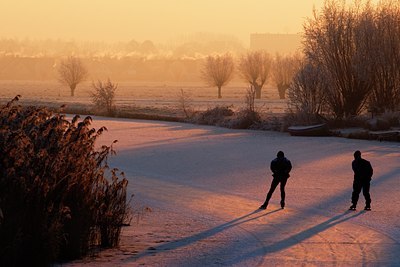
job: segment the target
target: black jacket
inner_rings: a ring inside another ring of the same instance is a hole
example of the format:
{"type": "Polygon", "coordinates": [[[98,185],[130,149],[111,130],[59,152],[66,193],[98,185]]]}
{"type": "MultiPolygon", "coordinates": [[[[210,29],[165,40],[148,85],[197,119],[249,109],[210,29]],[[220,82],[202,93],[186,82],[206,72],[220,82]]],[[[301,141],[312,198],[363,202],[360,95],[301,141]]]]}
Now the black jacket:
{"type": "Polygon", "coordinates": [[[289,172],[291,171],[292,167],[291,162],[285,157],[281,158],[275,158],[275,159],[271,161],[270,168],[273,174],[273,177],[278,178],[288,178],[290,177],[289,172]]]}
{"type": "Polygon", "coordinates": [[[352,168],[354,172],[354,178],[355,180],[366,181],[370,181],[372,177],[373,173],[373,169],[369,161],[366,160],[362,158],[358,158],[358,159],[353,160],[352,164],[352,168]]]}

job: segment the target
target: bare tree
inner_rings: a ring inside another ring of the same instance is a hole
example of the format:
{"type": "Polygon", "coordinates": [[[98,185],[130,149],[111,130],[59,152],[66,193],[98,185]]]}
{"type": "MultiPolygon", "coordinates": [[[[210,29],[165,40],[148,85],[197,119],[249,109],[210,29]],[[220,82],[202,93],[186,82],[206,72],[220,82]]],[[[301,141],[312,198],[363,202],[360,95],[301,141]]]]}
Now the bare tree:
{"type": "Polygon", "coordinates": [[[263,51],[253,51],[255,52],[250,52],[245,55],[241,57],[239,65],[239,70],[244,80],[254,87],[256,100],[261,98],[261,91],[269,76],[272,62],[271,56],[267,53],[263,51]]]}
{"type": "Polygon", "coordinates": [[[68,57],[67,59],[61,61],[60,65],[58,69],[58,78],[59,82],[66,85],[70,88],[71,92],[71,96],[74,96],[76,87],[78,84],[86,80],[88,76],[88,72],[87,70],[79,58],[72,57],[68,57]]]}
{"type": "Polygon", "coordinates": [[[223,54],[225,55],[208,56],[205,63],[201,73],[202,75],[202,79],[207,82],[209,86],[216,86],[218,89],[218,98],[222,98],[221,90],[222,86],[227,85],[233,77],[234,65],[233,57],[229,54],[223,54]]]}
{"type": "Polygon", "coordinates": [[[119,85],[112,83],[109,78],[106,82],[103,82],[99,80],[98,79],[97,83],[92,82],[92,86],[94,90],[91,95],[92,96],[92,100],[96,107],[101,110],[105,110],[107,113],[107,115],[113,115],[115,111],[115,93],[118,86],[119,85]]]}
{"type": "Polygon", "coordinates": [[[364,10],[360,5],[360,2],[356,1],[353,5],[348,7],[344,1],[327,0],[320,14],[314,13],[314,17],[307,22],[304,26],[305,34],[304,49],[306,57],[314,65],[322,68],[327,77],[331,82],[327,88],[328,102],[333,112],[337,118],[349,117],[359,114],[363,109],[365,105],[372,88],[372,76],[373,68],[369,61],[369,52],[367,48],[369,43],[368,27],[363,27],[367,24],[359,24],[369,11],[368,5],[364,10]]]}
{"type": "Polygon", "coordinates": [[[370,53],[373,59],[371,62],[374,66],[374,84],[370,101],[370,108],[378,112],[391,111],[395,111],[399,109],[400,105],[400,21],[400,1],[383,1],[378,4],[374,17],[373,29],[368,33],[373,36],[373,44],[370,53]]]}
{"type": "Polygon", "coordinates": [[[277,54],[273,62],[272,73],[272,78],[275,83],[277,87],[280,99],[285,99],[286,91],[289,87],[292,81],[294,76],[300,68],[301,61],[301,57],[297,54],[293,55],[287,55],[283,56],[279,54],[277,54]]]}
{"type": "Polygon", "coordinates": [[[289,107],[297,113],[303,114],[310,118],[320,115],[324,109],[326,105],[327,101],[326,88],[329,82],[326,79],[326,74],[317,66],[313,65],[309,63],[303,63],[300,69],[294,77],[292,82],[289,88],[288,94],[289,98],[289,107]]]}

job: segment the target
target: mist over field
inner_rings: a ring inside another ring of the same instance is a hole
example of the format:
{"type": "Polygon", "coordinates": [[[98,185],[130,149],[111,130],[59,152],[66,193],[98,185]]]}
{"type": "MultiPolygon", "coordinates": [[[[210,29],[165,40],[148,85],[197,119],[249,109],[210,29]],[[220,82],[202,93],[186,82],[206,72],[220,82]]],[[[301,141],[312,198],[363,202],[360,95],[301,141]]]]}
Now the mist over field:
{"type": "MultiPolygon", "coordinates": [[[[216,91],[214,87],[206,83],[202,77],[201,72],[208,56],[229,53],[237,63],[243,54],[249,49],[236,37],[222,34],[198,33],[179,38],[174,43],[166,44],[157,44],[149,40],[141,42],[135,41],[113,43],[101,42],[91,42],[56,40],[0,39],[0,98],[3,103],[8,101],[18,94],[22,96],[21,103],[35,103],[53,106],[65,104],[81,107],[91,103],[92,83],[101,80],[110,79],[119,86],[115,98],[116,103],[120,108],[145,107],[164,109],[166,113],[177,114],[177,102],[181,89],[190,95],[196,109],[203,110],[219,105],[233,105],[236,110],[243,106],[248,84],[242,79],[238,69],[234,70],[232,80],[223,90],[224,99],[216,102],[216,91]],[[87,70],[88,74],[84,81],[76,87],[75,97],[71,98],[68,86],[58,82],[60,64],[71,55],[79,59],[87,70]]],[[[279,99],[276,87],[272,81],[267,81],[264,100],[257,104],[261,107],[266,105],[267,100],[275,101],[279,99]]],[[[270,111],[282,113],[286,107],[285,101],[278,101],[277,105],[269,106],[270,111]]],[[[293,52],[297,51],[300,45],[296,38],[291,45],[293,52]]],[[[287,36],[298,36],[283,34],[283,39],[287,36]]],[[[275,40],[275,46],[280,43],[275,40]]],[[[259,41],[254,44],[260,45],[259,41]]]]}
{"type": "MultiPolygon", "coordinates": [[[[216,89],[204,81],[201,74],[207,57],[229,53],[236,63],[249,51],[257,51],[261,47],[272,55],[276,53],[285,54],[292,54],[300,52],[300,34],[304,17],[309,16],[313,6],[321,5],[320,1],[303,2],[296,10],[286,8],[294,4],[290,1],[284,1],[277,5],[258,1],[252,6],[240,1],[233,3],[229,1],[205,1],[200,4],[195,1],[188,1],[184,3],[157,1],[151,4],[124,1],[111,5],[105,1],[98,1],[95,13],[92,4],[75,2],[59,3],[21,1],[17,4],[11,2],[5,3],[8,12],[0,11],[0,22],[10,27],[0,29],[0,98],[3,103],[20,94],[22,103],[40,103],[44,104],[61,103],[85,105],[91,102],[92,83],[109,79],[118,86],[115,96],[117,105],[152,105],[149,100],[157,100],[154,105],[174,109],[181,89],[187,92],[194,100],[196,108],[203,110],[218,105],[234,105],[236,110],[242,106],[249,85],[236,68],[231,82],[222,90],[223,100],[215,103],[216,89]],[[69,86],[58,82],[59,78],[59,68],[63,61],[72,56],[79,59],[89,75],[74,90],[75,98],[70,98],[69,86]],[[73,8],[74,20],[67,16],[73,8]],[[218,11],[229,7],[230,12],[218,11]],[[284,11],[288,14],[284,16],[278,15],[284,11]],[[34,9],[38,16],[32,17],[34,9]],[[19,23],[15,23],[15,16],[19,19],[19,23]]],[[[264,94],[268,99],[279,99],[276,86],[269,77],[264,94]]],[[[279,103],[277,108],[282,112],[286,105],[279,103]]],[[[265,99],[257,106],[265,106],[265,99]]],[[[270,109],[276,109],[274,104],[270,109]]]]}

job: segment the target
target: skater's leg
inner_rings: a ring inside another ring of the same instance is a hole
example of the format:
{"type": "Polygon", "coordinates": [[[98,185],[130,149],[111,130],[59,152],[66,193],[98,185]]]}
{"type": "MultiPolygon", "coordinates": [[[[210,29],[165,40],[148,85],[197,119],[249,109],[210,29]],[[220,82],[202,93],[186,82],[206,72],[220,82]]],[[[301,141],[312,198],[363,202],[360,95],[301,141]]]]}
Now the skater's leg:
{"type": "Polygon", "coordinates": [[[362,184],[358,181],[354,180],[353,184],[352,201],[353,206],[355,207],[357,204],[360,192],[361,192],[362,184]]]}
{"type": "Polygon", "coordinates": [[[286,207],[285,206],[285,188],[287,181],[287,179],[285,178],[283,178],[280,183],[281,198],[281,202],[280,203],[282,208],[286,207]]]}
{"type": "Polygon", "coordinates": [[[272,195],[276,188],[279,183],[279,180],[275,178],[273,178],[269,191],[267,194],[266,200],[265,200],[264,204],[265,206],[268,205],[269,201],[272,196],[272,195]]]}
{"type": "Polygon", "coordinates": [[[371,200],[369,190],[370,192],[370,182],[368,181],[369,182],[364,182],[363,187],[363,193],[365,200],[366,204],[366,208],[370,208],[371,200]]]}

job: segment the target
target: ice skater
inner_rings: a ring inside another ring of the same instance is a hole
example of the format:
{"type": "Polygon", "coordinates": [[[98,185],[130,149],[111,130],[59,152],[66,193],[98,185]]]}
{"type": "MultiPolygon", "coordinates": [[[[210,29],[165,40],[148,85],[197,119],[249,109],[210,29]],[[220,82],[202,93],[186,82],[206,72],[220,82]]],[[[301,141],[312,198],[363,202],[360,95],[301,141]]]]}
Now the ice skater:
{"type": "Polygon", "coordinates": [[[272,173],[273,179],[268,193],[265,202],[258,209],[266,209],[268,205],[270,199],[272,195],[278,184],[280,184],[281,198],[281,208],[284,209],[285,205],[285,187],[287,180],[290,176],[290,172],[292,168],[291,162],[284,156],[284,152],[279,151],[276,158],[271,162],[270,167],[272,173]]]}
{"type": "Polygon", "coordinates": [[[373,173],[373,169],[369,161],[366,160],[361,157],[361,152],[357,150],[354,153],[354,159],[352,162],[352,167],[354,174],[353,188],[352,197],[352,204],[349,210],[356,210],[357,203],[359,198],[359,195],[362,189],[366,204],[364,210],[371,210],[371,199],[369,191],[370,189],[370,183],[373,173]]]}

